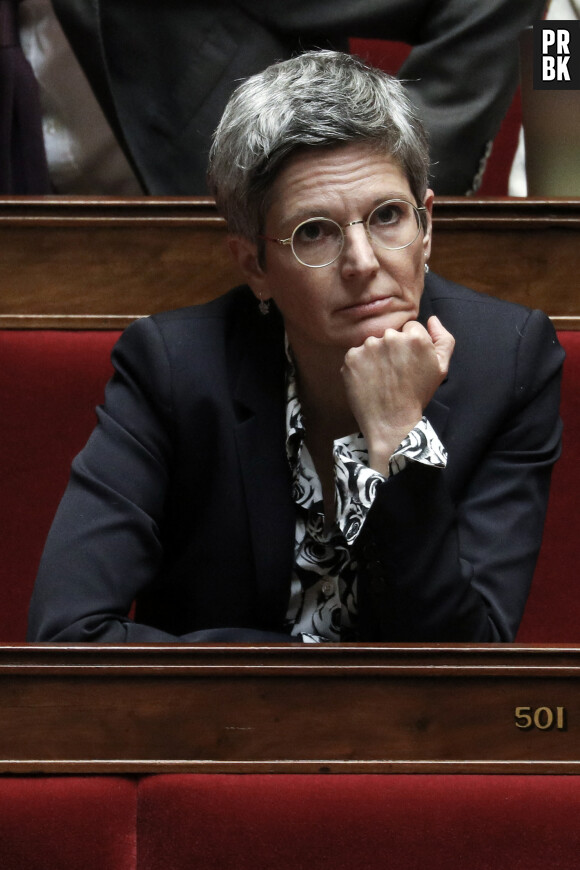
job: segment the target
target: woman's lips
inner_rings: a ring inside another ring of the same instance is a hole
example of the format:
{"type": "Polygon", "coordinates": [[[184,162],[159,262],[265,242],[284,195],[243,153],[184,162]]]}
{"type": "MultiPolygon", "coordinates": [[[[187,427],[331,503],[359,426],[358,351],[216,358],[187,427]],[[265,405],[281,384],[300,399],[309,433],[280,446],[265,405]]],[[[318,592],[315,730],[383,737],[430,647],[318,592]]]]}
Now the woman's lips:
{"type": "Polygon", "coordinates": [[[360,316],[378,314],[390,308],[394,300],[394,296],[384,296],[346,306],[340,309],[341,313],[353,316],[360,316]]]}

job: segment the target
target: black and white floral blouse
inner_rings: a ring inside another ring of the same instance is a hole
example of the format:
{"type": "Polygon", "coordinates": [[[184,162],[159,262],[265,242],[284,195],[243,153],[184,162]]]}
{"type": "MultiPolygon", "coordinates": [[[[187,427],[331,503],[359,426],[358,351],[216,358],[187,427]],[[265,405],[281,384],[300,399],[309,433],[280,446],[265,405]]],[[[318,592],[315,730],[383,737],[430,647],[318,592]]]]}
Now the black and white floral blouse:
{"type": "MultiPolygon", "coordinates": [[[[296,505],[295,556],[286,626],[292,635],[301,635],[304,642],[350,641],[357,640],[357,563],[351,557],[351,550],[374,500],[378,486],[387,479],[381,474],[368,467],[368,450],[362,433],[355,433],[336,440],[333,445],[334,461],[336,515],[331,525],[325,522],[322,487],[306,444],[304,421],[297,391],[295,370],[288,347],[286,423],[286,450],[293,477],[293,498],[296,505]]],[[[391,475],[401,472],[410,460],[442,468],[446,466],[446,451],[427,419],[423,418],[397,448],[390,460],[389,470],[391,475]]]]}

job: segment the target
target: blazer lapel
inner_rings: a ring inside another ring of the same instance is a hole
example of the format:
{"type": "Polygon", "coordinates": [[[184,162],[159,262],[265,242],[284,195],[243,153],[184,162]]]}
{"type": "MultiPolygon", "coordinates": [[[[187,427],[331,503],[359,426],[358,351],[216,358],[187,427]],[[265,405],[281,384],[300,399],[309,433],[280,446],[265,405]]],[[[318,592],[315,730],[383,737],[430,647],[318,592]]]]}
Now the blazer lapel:
{"type": "Polygon", "coordinates": [[[290,577],[293,563],[295,510],[291,495],[291,476],[285,452],[285,360],[282,327],[276,322],[277,314],[273,312],[256,323],[257,315],[240,326],[247,333],[240,338],[243,346],[234,393],[238,419],[235,433],[250,525],[256,572],[257,592],[269,618],[279,623],[283,620],[288,605],[290,577]]]}

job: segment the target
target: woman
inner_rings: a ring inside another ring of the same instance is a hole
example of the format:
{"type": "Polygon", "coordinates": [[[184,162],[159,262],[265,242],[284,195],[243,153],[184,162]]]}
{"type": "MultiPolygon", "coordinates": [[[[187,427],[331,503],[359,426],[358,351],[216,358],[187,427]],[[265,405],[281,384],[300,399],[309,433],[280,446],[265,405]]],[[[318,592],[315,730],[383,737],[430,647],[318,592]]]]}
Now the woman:
{"type": "Polygon", "coordinates": [[[433,194],[427,187],[428,159],[425,136],[398,82],[347,54],[314,51],[273,66],[241,85],[230,101],[214,138],[209,180],[230,229],[229,245],[248,283],[210,304],[143,319],[126,330],[113,355],[115,370],[95,432],[73,464],[71,480],[49,536],[31,606],[29,639],[65,641],[484,641],[513,640],[523,610],[541,538],[551,470],[560,448],[559,379],[563,354],[545,315],[481,295],[428,274],[433,194]],[[136,599],[135,620],[127,615],[136,599]]]}

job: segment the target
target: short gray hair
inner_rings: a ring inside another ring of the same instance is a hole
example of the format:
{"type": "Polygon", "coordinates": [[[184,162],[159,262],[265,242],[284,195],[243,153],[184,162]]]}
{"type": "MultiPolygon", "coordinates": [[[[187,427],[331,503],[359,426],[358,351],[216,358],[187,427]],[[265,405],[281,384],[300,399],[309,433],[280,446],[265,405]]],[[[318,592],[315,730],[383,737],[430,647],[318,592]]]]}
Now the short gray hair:
{"type": "Polygon", "coordinates": [[[368,65],[358,57],[340,52],[321,50],[306,52],[291,59],[274,64],[243,82],[232,94],[214,135],[209,161],[208,183],[231,232],[256,241],[262,229],[268,205],[268,194],[279,171],[293,153],[304,147],[330,147],[355,142],[369,143],[396,161],[405,175],[418,204],[422,204],[427,189],[429,165],[427,138],[400,81],[384,72],[368,65]]]}

